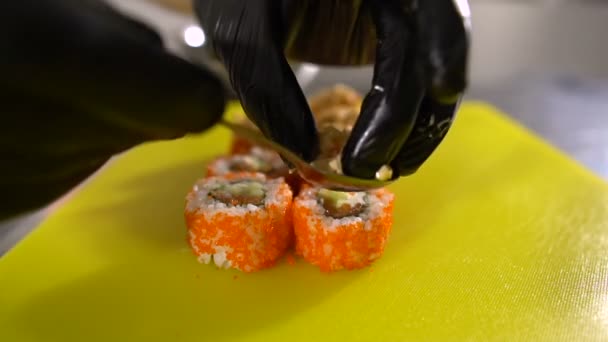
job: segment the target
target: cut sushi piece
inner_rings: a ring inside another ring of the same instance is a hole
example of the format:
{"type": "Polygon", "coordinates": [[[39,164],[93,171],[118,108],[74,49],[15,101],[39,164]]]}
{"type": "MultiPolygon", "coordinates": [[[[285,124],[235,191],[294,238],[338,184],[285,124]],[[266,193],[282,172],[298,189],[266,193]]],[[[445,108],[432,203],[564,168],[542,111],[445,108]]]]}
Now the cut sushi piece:
{"type": "Polygon", "coordinates": [[[214,262],[219,268],[233,268],[246,272],[252,272],[272,266],[289,248],[293,237],[291,222],[292,191],[282,178],[270,179],[259,173],[233,173],[223,176],[211,177],[197,181],[187,197],[185,215],[186,223],[189,230],[189,242],[199,261],[203,263],[214,262]]]}
{"type": "Polygon", "coordinates": [[[295,199],[293,211],[294,219],[294,230],[296,242],[296,252],[309,262],[320,267],[321,271],[335,271],[345,269],[355,269],[365,267],[381,256],[391,229],[393,218],[394,195],[385,189],[363,192],[352,193],[331,191],[314,187],[305,187],[295,199]]]}
{"type": "Polygon", "coordinates": [[[257,172],[262,173],[272,178],[287,176],[289,171],[287,166],[276,152],[257,147],[253,147],[248,154],[237,154],[218,158],[212,162],[207,167],[207,176],[222,176],[229,173],[242,172],[257,172]]]}

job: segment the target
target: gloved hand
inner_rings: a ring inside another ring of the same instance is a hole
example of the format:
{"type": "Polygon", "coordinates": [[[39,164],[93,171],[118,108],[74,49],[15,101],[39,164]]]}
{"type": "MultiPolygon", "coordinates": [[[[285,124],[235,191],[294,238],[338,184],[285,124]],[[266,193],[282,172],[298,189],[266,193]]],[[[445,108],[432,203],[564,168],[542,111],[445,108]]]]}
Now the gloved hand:
{"type": "Polygon", "coordinates": [[[209,73],[170,55],[164,50],[159,36],[148,28],[117,13],[101,1],[91,0],[66,1],[44,0],[7,0],[0,2],[0,75],[0,108],[2,115],[0,126],[0,192],[3,198],[0,205],[0,219],[43,206],[68,191],[104,164],[113,155],[147,140],[176,138],[191,132],[200,132],[213,125],[222,115],[225,102],[222,83],[209,73]]]}
{"type": "Polygon", "coordinates": [[[286,55],[298,60],[321,64],[348,65],[368,63],[375,59],[375,67],[371,90],[363,102],[361,114],[343,151],[342,166],[346,174],[371,179],[382,165],[388,164],[403,176],[415,172],[441,142],[450,125],[465,86],[469,40],[468,8],[465,0],[257,0],[195,0],[196,12],[220,59],[226,65],[233,86],[241,100],[247,114],[265,134],[309,160],[314,159],[318,148],[318,138],[311,112],[286,60],[286,55]]]}

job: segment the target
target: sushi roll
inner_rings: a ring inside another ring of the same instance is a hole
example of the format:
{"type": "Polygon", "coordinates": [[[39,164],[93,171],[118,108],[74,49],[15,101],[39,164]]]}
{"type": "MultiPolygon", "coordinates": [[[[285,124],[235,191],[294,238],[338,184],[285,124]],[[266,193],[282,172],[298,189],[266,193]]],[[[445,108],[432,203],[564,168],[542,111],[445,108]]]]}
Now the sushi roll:
{"type": "Polygon", "coordinates": [[[382,255],[388,237],[392,226],[393,214],[394,195],[385,189],[363,192],[352,193],[331,191],[314,187],[305,187],[294,200],[293,219],[297,253],[310,263],[316,265],[323,271],[336,271],[344,269],[357,269],[367,266],[382,255]]]}
{"type": "Polygon", "coordinates": [[[189,233],[189,242],[199,261],[207,264],[212,262],[220,268],[232,268],[247,272],[252,272],[272,266],[289,248],[293,236],[291,222],[292,191],[282,178],[270,179],[259,173],[235,173],[222,176],[210,177],[198,181],[187,196],[185,218],[189,233]]]}
{"type": "Polygon", "coordinates": [[[207,176],[222,176],[229,173],[242,172],[257,172],[265,174],[269,177],[274,178],[285,176],[290,172],[287,166],[276,152],[257,147],[253,147],[247,154],[238,154],[217,158],[207,166],[207,176]]]}

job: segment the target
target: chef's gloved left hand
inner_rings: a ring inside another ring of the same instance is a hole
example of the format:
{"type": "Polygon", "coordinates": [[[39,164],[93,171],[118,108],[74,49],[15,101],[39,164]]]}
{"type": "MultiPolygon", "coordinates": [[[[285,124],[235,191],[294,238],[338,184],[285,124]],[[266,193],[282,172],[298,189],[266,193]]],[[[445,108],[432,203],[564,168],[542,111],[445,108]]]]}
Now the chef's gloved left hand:
{"type": "Polygon", "coordinates": [[[221,118],[225,106],[224,86],[213,74],[172,55],[165,50],[158,34],[147,27],[118,13],[101,0],[1,0],[0,5],[0,150],[0,192],[4,198],[0,204],[0,220],[42,207],[61,196],[97,170],[112,156],[146,141],[177,138],[189,133],[201,132],[212,126],[221,118]]]}
{"type": "Polygon", "coordinates": [[[419,168],[441,142],[450,126],[466,83],[466,72],[469,42],[468,8],[465,0],[237,0],[194,0],[197,14],[205,30],[210,37],[218,56],[227,68],[233,86],[247,114],[266,135],[309,160],[315,159],[318,147],[318,137],[310,110],[287,61],[286,56],[300,61],[336,65],[357,65],[376,61],[372,86],[363,103],[360,117],[342,153],[342,166],[345,174],[371,179],[382,165],[389,164],[401,175],[411,174],[419,168]]]}

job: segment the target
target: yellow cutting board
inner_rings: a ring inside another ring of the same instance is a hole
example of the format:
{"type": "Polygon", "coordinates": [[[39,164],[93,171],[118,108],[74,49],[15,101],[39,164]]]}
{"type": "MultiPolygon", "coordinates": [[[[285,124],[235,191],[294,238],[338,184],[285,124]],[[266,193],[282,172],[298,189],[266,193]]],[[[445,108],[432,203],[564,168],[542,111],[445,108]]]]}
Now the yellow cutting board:
{"type": "Polygon", "coordinates": [[[608,185],[486,104],[465,103],[447,139],[420,172],[391,186],[397,195],[394,228],[384,256],[370,268],[326,275],[299,259],[294,266],[282,261],[276,268],[252,274],[220,270],[196,262],[187,245],[182,213],[185,195],[210,158],[227,150],[230,134],[219,127],[202,136],[144,145],[122,156],[89,183],[0,262],[0,342],[58,341],[261,341],[451,341],[455,340],[530,341],[608,341],[608,185]]]}

